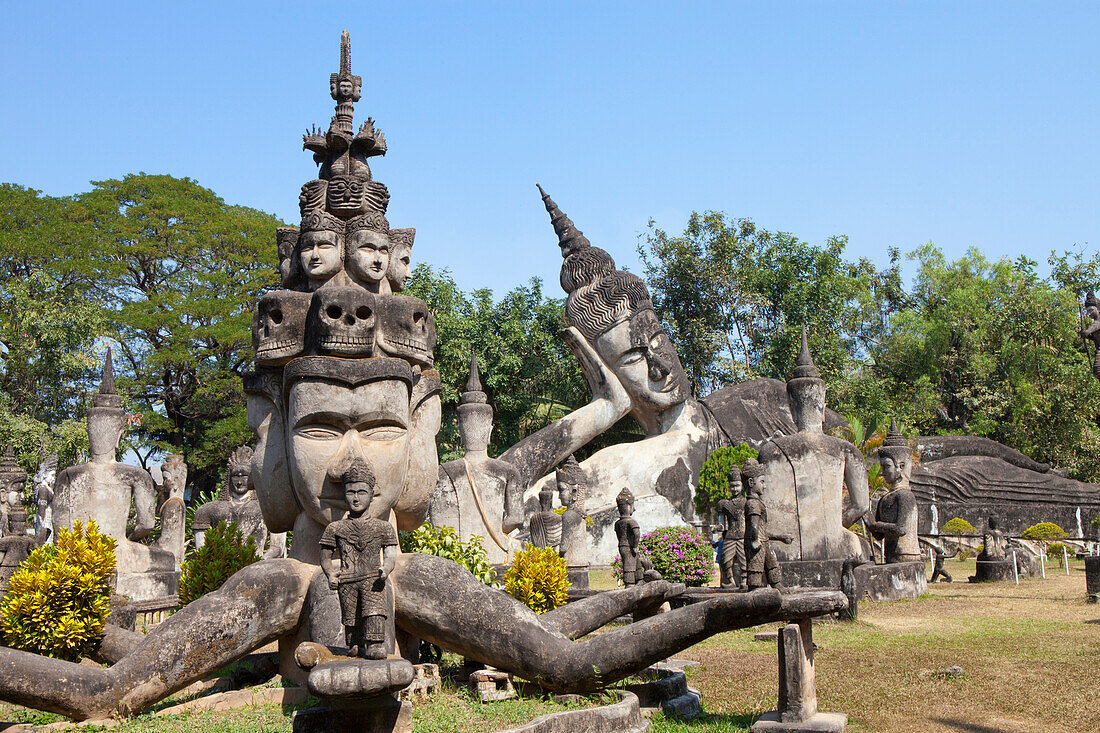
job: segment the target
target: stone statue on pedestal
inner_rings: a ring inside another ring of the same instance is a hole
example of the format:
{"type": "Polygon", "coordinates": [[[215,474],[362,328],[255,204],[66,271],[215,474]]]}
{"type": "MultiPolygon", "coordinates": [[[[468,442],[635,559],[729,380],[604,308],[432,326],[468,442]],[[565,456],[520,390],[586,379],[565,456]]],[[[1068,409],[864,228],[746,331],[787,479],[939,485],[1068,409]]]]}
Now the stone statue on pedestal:
{"type": "Polygon", "coordinates": [[[329,586],[338,592],[347,645],[351,655],[371,659],[385,659],[387,655],[386,640],[393,637],[393,617],[386,598],[387,579],[394,567],[398,544],[397,534],[389,523],[366,515],[374,494],[375,478],[369,464],[356,456],[337,478],[342,483],[348,508],[347,516],[329,524],[320,538],[322,568],[329,581],[329,586]],[[340,552],[340,572],[334,570],[332,561],[333,551],[340,552]]]}
{"type": "Polygon", "coordinates": [[[987,520],[987,527],[983,534],[983,549],[978,555],[976,559],[980,561],[1002,561],[1006,559],[1007,555],[1007,543],[1002,532],[997,527],[997,520],[991,516],[987,520]]]}
{"type": "Polygon", "coordinates": [[[720,582],[722,588],[739,588],[744,586],[746,569],[745,544],[745,516],[746,499],[743,494],[742,473],[740,467],[734,463],[728,474],[728,484],[731,497],[719,501],[716,508],[719,516],[723,518],[725,526],[722,536],[722,548],[720,560],[720,582]]]}
{"type": "Polygon", "coordinates": [[[523,524],[522,488],[517,470],[509,463],[488,456],[488,448],[493,427],[493,408],[488,402],[480,381],[476,356],[472,353],[469,378],[457,409],[459,430],[464,449],[463,458],[440,465],[437,485],[431,500],[429,512],[430,521],[436,526],[450,526],[465,541],[476,535],[482,537],[488,560],[494,564],[510,564],[513,544],[510,534],[523,524]]]}
{"type": "Polygon", "coordinates": [[[57,453],[53,453],[41,461],[33,479],[35,493],[36,513],[34,521],[35,525],[35,534],[39,544],[47,544],[52,542],[53,525],[52,520],[52,506],[58,459],[57,453]]]}
{"type": "Polygon", "coordinates": [[[539,494],[540,510],[532,516],[529,525],[530,542],[537,547],[550,547],[556,550],[560,550],[562,538],[562,516],[553,511],[553,490],[546,486],[539,494]]]}
{"type": "Polygon", "coordinates": [[[193,525],[195,549],[203,548],[205,541],[205,532],[218,524],[236,522],[243,538],[253,537],[258,555],[263,555],[267,533],[259,503],[249,485],[249,477],[253,452],[248,446],[240,446],[228,460],[226,481],[218,500],[202,504],[195,512],[193,525]]]}
{"type": "MultiPolygon", "coordinates": [[[[139,543],[155,526],[156,494],[152,477],[142,468],[117,462],[116,455],[125,426],[125,415],[120,397],[115,392],[111,353],[108,349],[99,392],[93,398],[87,417],[90,457],[89,463],[67,468],[58,476],[53,503],[53,534],[63,527],[69,528],[77,521],[95,520],[101,532],[116,540],[117,592],[134,600],[150,600],[174,595],[178,580],[177,561],[174,553],[159,546],[139,543]],[[132,501],[135,513],[133,530],[127,533],[128,514],[132,501]]],[[[183,506],[170,507],[172,514],[183,515],[183,506]]]]}
{"type": "Polygon", "coordinates": [[[774,540],[788,545],[792,540],[791,536],[769,530],[768,511],[763,500],[766,490],[766,468],[750,457],[742,468],[742,472],[747,496],[745,503],[745,536],[744,541],[746,560],[746,585],[750,590],[763,587],[771,586],[781,590],[783,578],[782,571],[771,543],[774,540]]]}
{"type": "Polygon", "coordinates": [[[888,493],[878,501],[873,520],[868,517],[865,521],[868,529],[875,538],[885,540],[884,563],[922,562],[917,531],[917,503],[909,484],[912,468],[912,450],[907,440],[898,431],[894,420],[883,443],[878,449],[878,458],[881,468],[881,474],[888,487],[888,493]]]}
{"type": "Polygon", "coordinates": [[[661,575],[653,567],[652,563],[639,552],[641,533],[638,522],[632,517],[634,510],[634,498],[629,489],[623,488],[616,500],[620,517],[615,524],[615,530],[618,540],[619,552],[622,565],[623,585],[627,587],[640,583],[661,580],[661,575]]]}
{"type": "Polygon", "coordinates": [[[805,328],[803,328],[800,356],[787,384],[791,412],[799,431],[796,435],[778,435],[760,447],[759,461],[767,470],[767,481],[762,498],[768,509],[774,532],[795,538],[789,548],[781,548],[776,555],[782,560],[825,561],[865,558],[859,536],[847,529],[869,510],[869,494],[865,462],[859,450],[850,442],[822,433],[825,410],[825,384],[811,358],[805,328]]]}
{"type": "Polygon", "coordinates": [[[559,499],[564,510],[561,514],[562,529],[560,551],[566,560],[569,577],[573,587],[587,588],[589,563],[587,523],[584,511],[584,501],[587,491],[587,478],[584,471],[572,455],[562,467],[557,470],[556,477],[559,499]]]}
{"type": "Polygon", "coordinates": [[[3,457],[0,461],[0,537],[12,534],[13,530],[11,524],[12,513],[18,508],[22,508],[22,497],[28,475],[17,464],[12,447],[9,444],[3,457]]]}

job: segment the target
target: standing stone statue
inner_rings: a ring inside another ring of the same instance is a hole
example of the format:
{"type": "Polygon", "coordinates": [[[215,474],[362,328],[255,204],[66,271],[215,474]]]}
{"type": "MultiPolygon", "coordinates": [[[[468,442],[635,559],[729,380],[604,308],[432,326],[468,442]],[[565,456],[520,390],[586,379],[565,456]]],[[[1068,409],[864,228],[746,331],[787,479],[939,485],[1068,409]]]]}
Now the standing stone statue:
{"type": "Polygon", "coordinates": [[[338,591],[346,642],[352,656],[360,656],[367,659],[385,659],[387,637],[393,638],[393,618],[386,599],[387,578],[394,568],[398,543],[396,531],[388,522],[366,515],[374,496],[375,477],[368,463],[357,457],[340,476],[348,509],[346,516],[329,524],[321,536],[321,566],[328,579],[330,588],[338,591]],[[333,569],[333,551],[339,551],[341,567],[338,573],[333,569]]]}
{"type": "Polygon", "coordinates": [[[1100,380],[1100,299],[1090,290],[1086,296],[1084,307],[1086,314],[1091,322],[1080,331],[1080,335],[1083,339],[1093,341],[1093,357],[1092,372],[1094,377],[1100,380]]]}
{"type": "Polygon", "coordinates": [[[200,506],[195,512],[193,524],[195,548],[202,548],[205,543],[205,532],[218,524],[236,522],[243,538],[253,537],[258,554],[263,555],[267,532],[259,502],[249,486],[249,479],[253,451],[248,446],[241,446],[235,450],[228,461],[226,482],[218,499],[200,506]]]}
{"type": "Polygon", "coordinates": [[[613,526],[618,540],[619,553],[622,565],[623,585],[628,587],[639,583],[661,580],[661,575],[653,567],[652,563],[639,552],[641,533],[638,522],[632,517],[634,510],[634,498],[629,489],[623,488],[616,499],[617,506],[620,517],[613,526]]]}
{"type": "Polygon", "coordinates": [[[716,508],[718,513],[724,520],[725,529],[722,535],[722,549],[720,561],[721,583],[722,588],[740,588],[744,586],[746,568],[745,547],[745,513],[746,499],[743,494],[742,475],[741,468],[734,463],[728,474],[728,484],[731,497],[719,501],[716,508]]]}
{"type": "Polygon", "coordinates": [[[57,453],[53,453],[45,458],[39,465],[33,480],[34,485],[36,509],[35,522],[35,534],[39,544],[47,544],[52,543],[53,528],[52,507],[58,459],[57,453]]]}
{"type": "Polygon", "coordinates": [[[790,408],[799,432],[793,435],[778,435],[761,447],[759,461],[767,470],[767,480],[762,499],[771,513],[771,521],[778,534],[788,534],[795,538],[791,547],[779,550],[781,560],[826,561],[865,558],[859,536],[847,529],[869,510],[869,493],[865,462],[859,450],[850,442],[822,433],[825,410],[825,384],[810,355],[806,331],[804,326],[799,358],[787,384],[790,408]]]}
{"type": "Polygon", "coordinates": [[[457,409],[459,430],[464,450],[462,458],[442,464],[439,468],[438,481],[430,503],[429,515],[432,525],[452,527],[464,542],[476,535],[482,537],[487,556],[491,564],[510,564],[513,544],[510,534],[523,524],[523,491],[518,472],[512,464],[488,456],[488,448],[493,428],[493,410],[481,385],[476,356],[471,353],[470,374],[457,409]]]}
{"type": "Polygon", "coordinates": [[[9,514],[10,533],[0,539],[0,599],[2,599],[7,589],[8,581],[22,563],[38,544],[33,536],[26,534],[26,516],[25,511],[21,505],[14,505],[9,514]]]}
{"type": "MultiPolygon", "coordinates": [[[[67,468],[58,476],[53,503],[53,525],[55,536],[60,527],[69,528],[76,522],[96,521],[101,532],[116,540],[116,592],[136,601],[164,598],[175,594],[178,578],[176,555],[160,545],[163,535],[154,546],[137,542],[152,531],[155,524],[156,494],[152,477],[143,469],[117,462],[116,455],[125,426],[125,416],[121,399],[115,392],[111,353],[108,349],[99,392],[93,398],[87,417],[90,458],[88,463],[67,468]],[[132,502],[135,513],[133,530],[127,533],[128,514],[132,502]]],[[[174,502],[169,508],[173,522],[185,510],[174,502]]]]}
{"type": "Polygon", "coordinates": [[[550,547],[556,550],[560,550],[562,538],[562,516],[553,511],[553,501],[554,491],[549,487],[545,487],[539,494],[540,511],[532,515],[529,524],[530,543],[538,547],[550,547]]]}
{"type": "Polygon", "coordinates": [[[912,470],[912,450],[907,440],[898,431],[894,420],[883,443],[878,449],[878,458],[881,468],[881,474],[888,487],[888,493],[878,501],[874,518],[865,519],[868,530],[877,539],[883,539],[885,544],[884,563],[922,562],[917,529],[917,505],[915,496],[908,486],[912,470]]]}
{"type": "Polygon", "coordinates": [[[771,539],[787,544],[792,541],[790,536],[777,533],[769,533],[767,508],[763,500],[767,482],[765,476],[766,468],[750,457],[742,468],[742,473],[747,494],[745,505],[745,534],[744,541],[746,561],[746,584],[750,590],[767,586],[781,589],[783,577],[781,568],[771,544],[771,539]]]}
{"type": "Polygon", "coordinates": [[[12,447],[9,444],[3,457],[0,461],[0,537],[9,535],[14,532],[11,523],[12,514],[16,509],[22,507],[22,496],[28,474],[17,465],[12,447]]]}
{"type": "Polygon", "coordinates": [[[560,501],[565,510],[561,515],[562,525],[562,534],[560,550],[566,560],[568,575],[573,587],[587,588],[589,564],[587,523],[584,511],[584,499],[587,489],[587,479],[584,471],[572,455],[556,473],[557,486],[560,501]]]}
{"type": "Polygon", "coordinates": [[[1007,543],[1002,533],[997,527],[997,520],[991,516],[987,520],[987,528],[983,533],[983,541],[984,545],[982,550],[978,555],[976,559],[980,561],[1002,561],[1006,559],[1007,553],[1007,543]]]}

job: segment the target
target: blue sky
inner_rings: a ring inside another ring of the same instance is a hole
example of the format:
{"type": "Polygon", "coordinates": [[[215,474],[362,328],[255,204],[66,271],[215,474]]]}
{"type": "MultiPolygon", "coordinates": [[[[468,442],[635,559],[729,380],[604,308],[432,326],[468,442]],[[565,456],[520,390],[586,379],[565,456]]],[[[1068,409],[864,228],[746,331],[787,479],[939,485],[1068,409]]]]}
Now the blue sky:
{"type": "Polygon", "coordinates": [[[316,174],[310,155],[300,150],[300,135],[309,124],[327,125],[333,109],[326,79],[337,68],[340,30],[351,31],[353,71],[365,79],[356,119],[371,115],[386,134],[390,152],[371,167],[391,191],[390,225],[418,228],[414,259],[450,269],[462,287],[504,290],[539,275],[557,297],[558,249],[534,184],[540,181],[590,239],[636,270],[636,239],[651,217],[665,230],[681,230],[691,210],[721,210],[820,244],[832,233],[850,236],[849,254],[885,262],[887,246],[911,249],[932,240],[954,256],[975,245],[993,256],[1045,258],[1050,249],[1096,248],[1100,157],[1100,5],[1093,3],[353,3],[6,3],[0,55],[0,178],[60,195],[88,189],[88,181],[142,171],[192,177],[233,203],[249,205],[294,221],[299,186],[316,174]]]}

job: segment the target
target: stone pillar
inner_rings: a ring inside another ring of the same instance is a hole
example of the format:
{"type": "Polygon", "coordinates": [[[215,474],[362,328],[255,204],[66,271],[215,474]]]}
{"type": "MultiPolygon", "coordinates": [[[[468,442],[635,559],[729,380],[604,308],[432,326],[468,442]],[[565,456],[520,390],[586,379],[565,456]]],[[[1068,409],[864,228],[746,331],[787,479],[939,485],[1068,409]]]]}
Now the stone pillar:
{"type": "Polygon", "coordinates": [[[779,674],[779,702],[777,710],[765,714],[751,727],[753,733],[768,731],[811,731],[828,733],[844,731],[847,721],[847,714],[819,713],[817,707],[812,629],[812,619],[806,618],[785,626],[779,631],[778,646],[779,674]]]}
{"type": "Polygon", "coordinates": [[[1085,558],[1085,570],[1086,588],[1089,603],[1097,603],[1100,598],[1100,556],[1089,556],[1085,558]]]}

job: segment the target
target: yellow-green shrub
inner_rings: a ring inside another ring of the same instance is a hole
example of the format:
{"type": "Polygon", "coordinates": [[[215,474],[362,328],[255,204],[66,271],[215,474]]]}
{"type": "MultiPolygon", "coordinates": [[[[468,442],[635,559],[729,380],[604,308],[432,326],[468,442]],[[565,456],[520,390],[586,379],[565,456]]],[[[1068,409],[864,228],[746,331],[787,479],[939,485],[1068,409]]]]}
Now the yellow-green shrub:
{"type": "Polygon", "coordinates": [[[203,547],[195,551],[182,565],[178,589],[179,604],[183,606],[200,597],[219,588],[226,580],[242,568],[260,559],[253,538],[249,536],[246,543],[236,522],[222,522],[205,531],[203,547]]]}
{"type": "Polygon", "coordinates": [[[99,532],[95,522],[91,520],[85,528],[78,521],[71,530],[61,528],[54,544],[36,548],[10,579],[8,591],[0,605],[0,623],[5,645],[13,648],[73,661],[90,652],[100,639],[104,622],[109,612],[110,579],[115,570],[115,540],[99,532]]]}
{"type": "Polygon", "coordinates": [[[977,529],[966,520],[956,516],[944,524],[940,530],[940,534],[945,535],[968,535],[977,534],[977,529]]]}
{"type": "Polygon", "coordinates": [[[1058,540],[1068,537],[1068,533],[1058,525],[1052,522],[1042,522],[1031,526],[1023,531],[1022,536],[1025,539],[1044,542],[1058,540]]]}
{"type": "Polygon", "coordinates": [[[539,614],[552,610],[563,605],[567,599],[567,589],[571,584],[568,579],[566,561],[557,551],[549,547],[537,547],[528,543],[523,550],[518,551],[514,556],[511,567],[507,570],[504,578],[506,591],[511,595],[539,614]]]}

